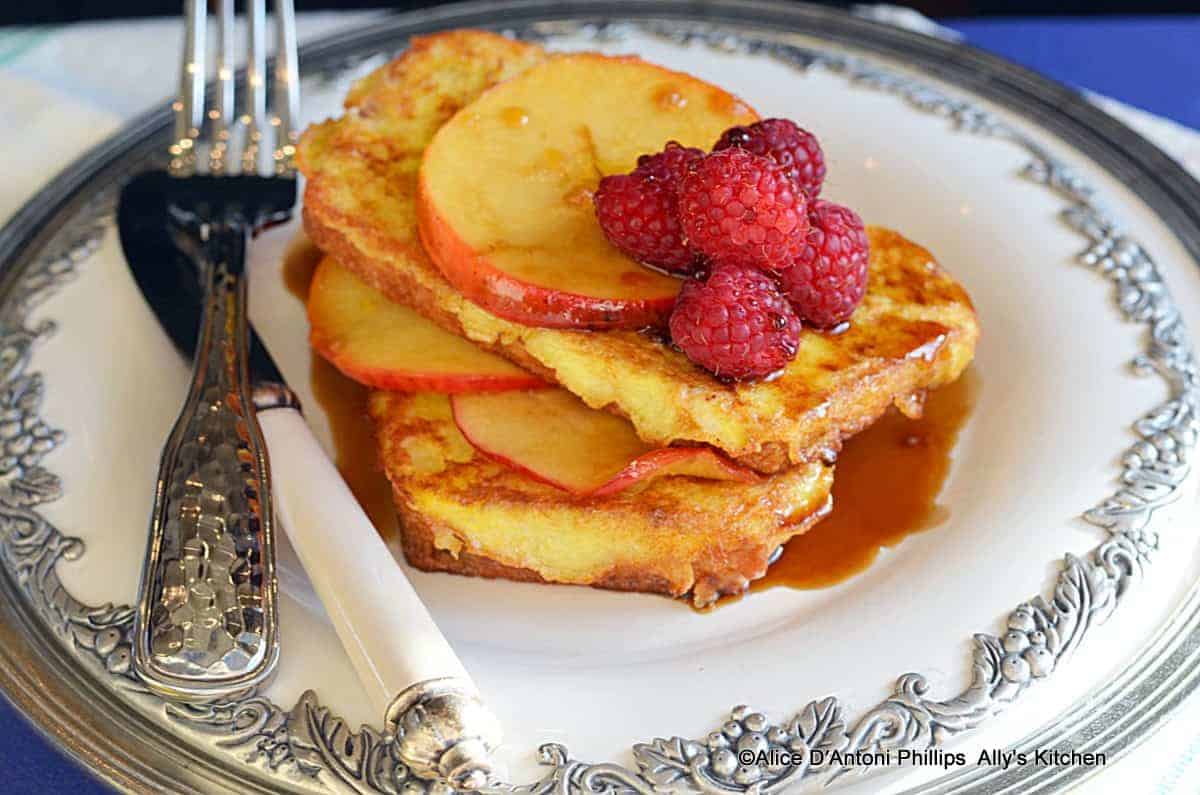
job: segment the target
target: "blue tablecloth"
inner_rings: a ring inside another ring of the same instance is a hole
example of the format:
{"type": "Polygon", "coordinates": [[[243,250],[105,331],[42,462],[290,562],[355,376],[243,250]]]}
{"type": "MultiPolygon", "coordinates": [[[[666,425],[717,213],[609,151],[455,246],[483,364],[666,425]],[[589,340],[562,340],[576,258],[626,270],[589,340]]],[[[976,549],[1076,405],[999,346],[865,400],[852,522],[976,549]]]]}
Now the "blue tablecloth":
{"type": "Polygon", "coordinates": [[[996,53],[1060,81],[1106,95],[1200,130],[1200,15],[1147,17],[1061,18],[946,20],[942,23],[964,34],[968,43],[996,53]]]}
{"type": "MultiPolygon", "coordinates": [[[[948,20],[944,23],[964,34],[968,42],[992,51],[1072,85],[1104,94],[1199,129],[1200,123],[1200,15],[1155,18],[948,20]]],[[[75,795],[102,795],[109,791],[48,744],[13,708],[0,698],[0,791],[9,795],[29,793],[71,793],[75,795]]],[[[10,61],[16,55],[0,51],[0,59],[10,61]]],[[[114,35],[109,31],[105,45],[114,46],[114,35]]],[[[38,47],[38,35],[27,46],[38,47]]]]}

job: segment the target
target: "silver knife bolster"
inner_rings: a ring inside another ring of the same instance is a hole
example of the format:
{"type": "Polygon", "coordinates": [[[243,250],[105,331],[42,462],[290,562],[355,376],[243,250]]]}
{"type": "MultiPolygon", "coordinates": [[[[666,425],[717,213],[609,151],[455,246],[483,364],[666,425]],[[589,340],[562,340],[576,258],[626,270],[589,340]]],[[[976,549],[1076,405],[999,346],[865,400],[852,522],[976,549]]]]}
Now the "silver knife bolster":
{"type": "Polygon", "coordinates": [[[243,273],[247,229],[237,223],[210,225],[201,231],[199,266],[205,285],[205,302],[187,401],[173,428],[162,455],[151,522],[151,536],[142,577],[133,637],[133,667],[149,688],[177,700],[203,700],[239,687],[252,688],[264,683],[274,671],[279,652],[272,500],[267,452],[255,415],[247,368],[246,288],[243,273]]]}
{"type": "Polygon", "coordinates": [[[501,739],[499,722],[483,703],[473,683],[459,677],[443,677],[415,683],[397,695],[386,710],[385,725],[397,738],[397,752],[407,766],[421,777],[448,781],[457,789],[468,791],[482,789],[498,777],[491,758],[501,739]]]}

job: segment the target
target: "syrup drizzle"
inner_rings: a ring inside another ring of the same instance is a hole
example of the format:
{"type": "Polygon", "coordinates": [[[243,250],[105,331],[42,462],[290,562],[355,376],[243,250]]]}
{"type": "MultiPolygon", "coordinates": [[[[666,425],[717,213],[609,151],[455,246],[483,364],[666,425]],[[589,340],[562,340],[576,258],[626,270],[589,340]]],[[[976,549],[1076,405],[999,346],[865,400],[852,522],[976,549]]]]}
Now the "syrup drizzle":
{"type": "Polygon", "coordinates": [[[936,502],[950,467],[952,449],[976,399],[979,377],[971,367],[957,381],[928,394],[921,419],[909,419],[894,408],[870,428],[846,442],[836,462],[832,513],[807,533],[789,542],[766,576],[752,584],[751,592],[782,586],[798,589],[824,588],[846,580],[869,567],[883,547],[893,547],[908,536],[939,525],[949,517],[949,509],[936,502]]]}

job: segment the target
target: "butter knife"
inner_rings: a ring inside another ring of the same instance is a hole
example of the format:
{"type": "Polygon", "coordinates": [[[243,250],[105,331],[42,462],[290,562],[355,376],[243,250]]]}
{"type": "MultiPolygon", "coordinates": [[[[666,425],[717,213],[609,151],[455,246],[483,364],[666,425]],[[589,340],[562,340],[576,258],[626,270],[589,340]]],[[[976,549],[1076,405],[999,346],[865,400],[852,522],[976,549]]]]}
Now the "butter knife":
{"type": "MultiPolygon", "coordinates": [[[[419,777],[440,778],[463,790],[482,787],[492,779],[491,755],[499,742],[500,724],[479,698],[478,690],[399,566],[308,427],[282,375],[252,328],[246,328],[236,343],[246,346],[251,395],[269,460],[275,513],[288,535],[367,693],[397,737],[400,757],[419,777]]],[[[149,171],[133,179],[122,191],[117,215],[121,241],[131,272],[164,331],[187,360],[194,358],[201,318],[203,289],[193,259],[181,252],[170,234],[165,201],[166,174],[149,171]]]]}

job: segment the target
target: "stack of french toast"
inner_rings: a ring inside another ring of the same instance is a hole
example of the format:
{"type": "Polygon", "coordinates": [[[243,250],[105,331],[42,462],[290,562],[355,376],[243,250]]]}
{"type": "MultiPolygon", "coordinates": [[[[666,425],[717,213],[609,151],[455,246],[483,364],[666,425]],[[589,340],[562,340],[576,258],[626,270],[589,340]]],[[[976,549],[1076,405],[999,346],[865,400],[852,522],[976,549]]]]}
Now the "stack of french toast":
{"type": "MultiPolygon", "coordinates": [[[[758,317],[772,304],[752,296],[777,282],[699,255],[653,262],[633,256],[598,212],[602,179],[637,170],[640,159],[666,145],[707,149],[725,133],[760,121],[747,103],[699,79],[629,57],[555,53],[487,32],[459,30],[414,39],[404,54],[353,85],[341,117],[309,127],[299,145],[306,233],[324,254],[308,294],[312,346],[344,373],[373,388],[368,409],[377,429],[379,460],[393,487],[404,551],[411,564],[425,570],[686,596],[701,607],[764,576],[773,552],[827,514],[840,444],[894,407],[917,416],[925,392],[956,379],[973,358],[979,327],[967,293],[923,249],[891,230],[861,225],[863,283],[847,320],[824,328],[784,307],[764,322],[762,344],[700,333],[727,309],[702,302],[752,294],[728,312],[758,317]],[[732,377],[703,357],[762,356],[773,372],[732,377]],[[684,318],[681,290],[700,308],[684,318]]],[[[776,202],[766,240],[802,240],[814,197],[752,170],[762,163],[740,153],[711,166],[758,174],[776,202]]],[[[651,199],[634,194],[624,221],[653,209],[651,199]]],[[[683,238],[669,222],[649,224],[676,249],[683,238]]],[[[729,219],[713,221],[715,234],[751,215],[739,205],[729,219]]],[[[612,182],[612,192],[642,184],[612,182]]]]}

